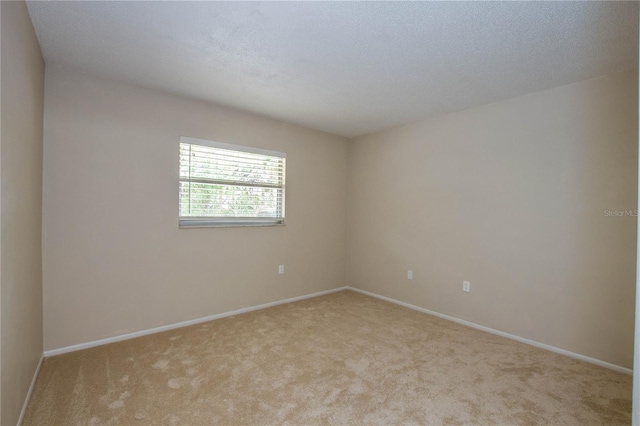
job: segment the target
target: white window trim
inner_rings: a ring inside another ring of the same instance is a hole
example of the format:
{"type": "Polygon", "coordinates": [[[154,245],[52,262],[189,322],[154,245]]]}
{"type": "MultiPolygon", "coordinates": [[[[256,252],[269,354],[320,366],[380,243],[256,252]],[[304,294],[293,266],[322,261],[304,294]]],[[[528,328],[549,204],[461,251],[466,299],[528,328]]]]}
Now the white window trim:
{"type": "MultiPolygon", "coordinates": [[[[227,227],[264,226],[282,226],[286,225],[284,217],[280,218],[253,217],[249,218],[227,217],[182,217],[178,210],[179,228],[227,227]]],[[[229,144],[212,141],[181,136],[179,142],[178,146],[183,143],[206,146],[210,147],[257,154],[272,156],[286,159],[286,153],[239,145],[229,144]]],[[[283,181],[283,203],[282,208],[284,216],[286,198],[284,195],[286,188],[283,181]]],[[[181,181],[180,175],[177,182],[181,181]]]]}

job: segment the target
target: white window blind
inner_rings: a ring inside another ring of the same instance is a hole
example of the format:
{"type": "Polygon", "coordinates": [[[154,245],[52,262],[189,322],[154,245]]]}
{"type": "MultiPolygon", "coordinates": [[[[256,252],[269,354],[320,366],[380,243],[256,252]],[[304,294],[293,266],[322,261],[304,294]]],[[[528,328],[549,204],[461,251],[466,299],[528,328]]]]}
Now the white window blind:
{"type": "Polygon", "coordinates": [[[285,215],[285,172],[286,154],[284,153],[182,137],[180,141],[179,214],[179,227],[284,225],[285,215]]]}

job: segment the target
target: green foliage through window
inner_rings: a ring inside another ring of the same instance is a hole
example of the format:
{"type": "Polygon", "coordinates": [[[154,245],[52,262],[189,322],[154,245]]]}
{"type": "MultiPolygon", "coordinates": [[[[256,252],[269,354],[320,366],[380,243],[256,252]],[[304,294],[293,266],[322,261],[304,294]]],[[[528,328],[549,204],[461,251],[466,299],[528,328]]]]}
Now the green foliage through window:
{"type": "Polygon", "coordinates": [[[187,138],[181,138],[180,149],[179,215],[183,226],[198,224],[202,226],[244,224],[263,225],[284,223],[285,168],[285,154],[205,141],[197,141],[208,145],[200,145],[187,138]]]}

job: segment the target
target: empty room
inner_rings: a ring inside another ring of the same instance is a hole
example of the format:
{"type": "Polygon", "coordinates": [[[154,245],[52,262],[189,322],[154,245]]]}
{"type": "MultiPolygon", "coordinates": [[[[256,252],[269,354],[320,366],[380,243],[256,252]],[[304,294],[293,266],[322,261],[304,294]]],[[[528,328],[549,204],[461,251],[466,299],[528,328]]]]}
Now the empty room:
{"type": "Polygon", "coordinates": [[[375,424],[573,425],[640,424],[640,379],[635,332],[638,188],[638,2],[339,2],[1,1],[0,262],[0,423],[4,425],[244,425],[375,424]]]}

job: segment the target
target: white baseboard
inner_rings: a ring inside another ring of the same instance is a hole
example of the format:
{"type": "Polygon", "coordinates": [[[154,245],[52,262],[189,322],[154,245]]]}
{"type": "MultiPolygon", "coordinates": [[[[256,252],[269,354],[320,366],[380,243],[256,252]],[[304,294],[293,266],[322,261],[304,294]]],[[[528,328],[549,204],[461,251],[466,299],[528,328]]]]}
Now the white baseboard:
{"type": "Polygon", "coordinates": [[[631,375],[633,374],[633,370],[597,359],[531,340],[471,322],[420,307],[388,297],[379,295],[371,292],[352,287],[346,287],[350,290],[383,300],[424,313],[470,327],[536,347],[573,358],[610,369],[619,372],[631,375]]]}
{"type": "Polygon", "coordinates": [[[30,386],[26,395],[22,410],[21,409],[20,415],[18,419],[17,426],[21,426],[33,391],[35,386],[36,381],[40,371],[44,358],[44,354],[42,354],[38,363],[31,382],[30,386]]]}
{"type": "MultiPolygon", "coordinates": [[[[49,357],[66,353],[126,340],[188,326],[240,314],[320,296],[346,290],[350,290],[383,300],[421,312],[473,328],[566,356],[610,369],[619,372],[632,375],[634,370],[600,360],[535,341],[454,317],[374,293],[353,287],[346,286],[333,289],[276,301],[195,319],[102,339],[46,351],[43,353],[44,357],[49,357]]],[[[30,395],[42,362],[41,358],[19,421],[21,421],[30,395]]]]}
{"type": "Polygon", "coordinates": [[[253,306],[204,317],[139,331],[102,339],[46,351],[44,353],[44,357],[48,357],[90,348],[107,344],[131,339],[170,330],[210,321],[222,318],[267,308],[279,305],[316,297],[329,294],[348,289],[348,287],[341,287],[333,289],[309,294],[253,306]]]}

